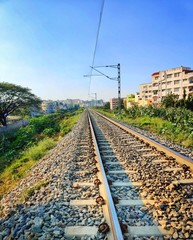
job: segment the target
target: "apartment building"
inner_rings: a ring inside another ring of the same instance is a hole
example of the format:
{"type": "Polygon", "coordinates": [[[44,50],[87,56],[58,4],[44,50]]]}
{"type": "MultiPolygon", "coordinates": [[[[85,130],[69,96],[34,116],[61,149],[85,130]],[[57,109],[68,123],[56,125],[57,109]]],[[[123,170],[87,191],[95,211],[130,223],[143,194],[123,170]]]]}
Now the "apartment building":
{"type": "Polygon", "coordinates": [[[116,110],[118,106],[118,98],[113,98],[111,99],[110,100],[110,109],[112,110],[116,110]]]}
{"type": "Polygon", "coordinates": [[[44,100],[41,105],[42,109],[43,112],[47,114],[50,114],[56,112],[56,102],[55,102],[51,100],[44,100]]]}
{"type": "Polygon", "coordinates": [[[128,95],[124,98],[123,99],[123,104],[125,109],[128,109],[132,107],[133,105],[134,107],[135,101],[135,95],[134,94],[130,94],[128,95]]]}
{"type": "Polygon", "coordinates": [[[171,93],[175,94],[179,96],[179,99],[183,98],[183,93],[185,88],[185,90],[187,95],[192,94],[193,94],[193,71],[191,68],[182,66],[180,67],[174,68],[163,71],[156,72],[152,74],[152,81],[151,83],[141,84],[139,88],[139,100],[145,100],[143,101],[148,100],[152,101],[152,103],[157,104],[161,102],[162,98],[164,98],[167,94],[171,93]]]}
{"type": "Polygon", "coordinates": [[[148,103],[150,102],[151,104],[152,100],[152,96],[153,98],[152,91],[152,83],[146,83],[144,84],[140,84],[139,89],[138,101],[136,102],[140,103],[138,104],[142,106],[149,105],[148,103]]]}

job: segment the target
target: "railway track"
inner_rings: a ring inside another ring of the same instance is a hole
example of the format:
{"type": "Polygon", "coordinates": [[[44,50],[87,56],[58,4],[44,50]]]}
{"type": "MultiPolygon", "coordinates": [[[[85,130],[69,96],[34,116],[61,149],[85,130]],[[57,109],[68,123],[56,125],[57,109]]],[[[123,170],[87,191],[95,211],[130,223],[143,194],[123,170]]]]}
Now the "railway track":
{"type": "Polygon", "coordinates": [[[141,136],[133,131],[129,132],[127,128],[105,118],[91,111],[88,116],[85,112],[76,128],[51,152],[49,156],[38,163],[32,172],[15,190],[8,194],[1,200],[2,217],[0,221],[0,239],[83,239],[115,239],[119,240],[124,239],[193,239],[193,208],[192,204],[193,186],[192,160],[186,157],[169,150],[155,142],[141,136]],[[23,191],[43,180],[44,184],[26,198],[21,201],[23,191]]]}
{"type": "Polygon", "coordinates": [[[112,144],[104,149],[101,145],[103,163],[106,170],[107,175],[117,211],[119,220],[125,227],[125,232],[123,235],[125,239],[140,239],[193,239],[193,216],[192,212],[193,208],[192,204],[193,184],[192,163],[191,159],[163,146],[156,142],[130,130],[121,125],[103,118],[93,113],[92,115],[96,136],[99,141],[99,149],[100,147],[100,142],[108,141],[112,144]]]}

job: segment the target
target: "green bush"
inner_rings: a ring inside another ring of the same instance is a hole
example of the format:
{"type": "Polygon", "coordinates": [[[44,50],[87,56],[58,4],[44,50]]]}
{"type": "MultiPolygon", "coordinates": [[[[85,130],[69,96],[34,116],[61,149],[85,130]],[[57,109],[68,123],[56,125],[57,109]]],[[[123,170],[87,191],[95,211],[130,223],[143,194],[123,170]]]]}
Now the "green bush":
{"type": "Polygon", "coordinates": [[[25,148],[30,145],[31,145],[31,143],[35,142],[35,135],[36,133],[34,127],[32,125],[28,125],[28,126],[19,129],[16,134],[15,139],[12,143],[11,147],[15,149],[18,149],[19,151],[25,148]]]}
{"type": "Polygon", "coordinates": [[[43,135],[51,137],[52,136],[56,133],[55,129],[51,128],[45,128],[43,131],[43,135]]]}
{"type": "Polygon", "coordinates": [[[126,111],[127,117],[133,118],[149,116],[150,117],[159,117],[172,123],[175,123],[177,127],[179,125],[188,131],[192,131],[193,129],[193,112],[184,108],[163,108],[159,108],[151,106],[145,107],[141,107],[135,106],[127,110],[126,111]]]}
{"type": "Polygon", "coordinates": [[[57,114],[51,114],[43,116],[41,116],[37,118],[32,118],[30,121],[30,126],[31,124],[34,128],[36,133],[40,133],[44,131],[47,128],[51,128],[55,130],[56,132],[60,130],[58,124],[61,120],[63,117],[63,115],[59,113],[55,113],[57,114]]]}

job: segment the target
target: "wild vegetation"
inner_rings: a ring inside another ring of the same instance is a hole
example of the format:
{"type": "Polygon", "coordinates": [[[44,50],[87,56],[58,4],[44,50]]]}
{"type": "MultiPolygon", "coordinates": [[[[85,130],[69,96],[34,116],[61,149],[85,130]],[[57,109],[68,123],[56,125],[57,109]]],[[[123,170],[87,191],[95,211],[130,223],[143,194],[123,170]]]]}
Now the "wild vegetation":
{"type": "Polygon", "coordinates": [[[119,116],[116,111],[112,111],[105,109],[100,109],[101,112],[107,115],[121,120],[129,124],[132,124],[139,127],[149,130],[158,134],[165,138],[169,139],[174,142],[187,147],[193,148],[193,112],[185,108],[179,107],[155,107],[151,106],[145,107],[134,106],[127,110],[122,110],[122,112],[119,116]]]}
{"type": "Polygon", "coordinates": [[[187,97],[186,91],[184,88],[183,94],[183,98],[181,99],[179,99],[179,96],[174,94],[169,94],[163,98],[162,103],[162,107],[168,108],[169,107],[179,107],[193,111],[193,95],[190,95],[190,93],[187,97]]]}
{"type": "Polygon", "coordinates": [[[70,131],[74,125],[78,120],[83,110],[81,109],[73,112],[58,113],[41,116],[36,118],[31,118],[27,126],[11,133],[2,135],[0,139],[0,198],[6,192],[15,186],[20,179],[25,175],[27,170],[32,166],[41,158],[51,149],[55,146],[60,139],[62,137],[70,131]]]}

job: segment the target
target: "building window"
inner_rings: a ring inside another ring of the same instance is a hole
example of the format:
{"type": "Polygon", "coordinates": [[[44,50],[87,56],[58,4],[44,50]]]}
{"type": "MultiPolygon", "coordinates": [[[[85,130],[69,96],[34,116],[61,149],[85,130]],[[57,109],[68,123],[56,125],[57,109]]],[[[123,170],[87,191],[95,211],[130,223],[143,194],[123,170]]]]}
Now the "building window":
{"type": "Polygon", "coordinates": [[[187,80],[188,79],[183,79],[183,82],[186,82],[187,80]]]}
{"type": "Polygon", "coordinates": [[[158,80],[159,78],[159,76],[157,76],[156,75],[155,80],[158,80]]]}
{"type": "Polygon", "coordinates": [[[193,83],[193,78],[190,78],[189,81],[190,84],[193,83]]]}
{"type": "Polygon", "coordinates": [[[180,88],[174,88],[174,92],[179,92],[180,88]]]}
{"type": "Polygon", "coordinates": [[[176,73],[174,73],[174,77],[179,77],[180,76],[180,72],[176,73]]]}
{"type": "Polygon", "coordinates": [[[175,80],[174,83],[174,85],[176,85],[180,83],[180,80],[175,80]]]}
{"type": "Polygon", "coordinates": [[[171,81],[170,81],[166,83],[168,84],[166,85],[171,85],[171,81]]]}
{"type": "Polygon", "coordinates": [[[189,92],[193,91],[193,87],[191,87],[193,86],[189,87],[189,92]]]}
{"type": "Polygon", "coordinates": [[[172,74],[167,74],[167,78],[172,78],[172,74]]]}

